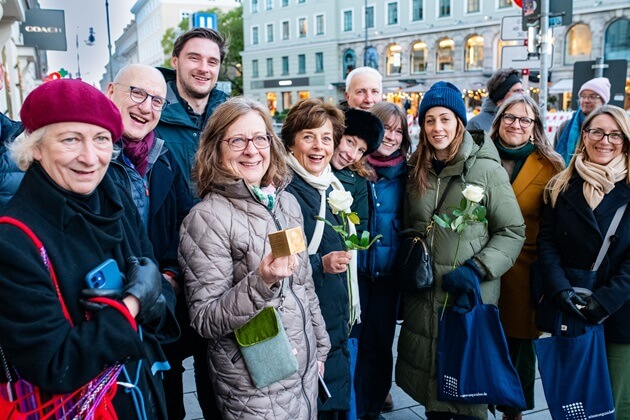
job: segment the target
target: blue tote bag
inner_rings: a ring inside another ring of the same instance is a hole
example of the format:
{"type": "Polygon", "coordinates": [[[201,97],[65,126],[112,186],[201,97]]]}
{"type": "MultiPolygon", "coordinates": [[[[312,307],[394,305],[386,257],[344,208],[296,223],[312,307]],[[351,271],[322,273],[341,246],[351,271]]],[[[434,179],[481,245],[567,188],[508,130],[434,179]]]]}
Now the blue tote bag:
{"type": "MultiPolygon", "coordinates": [[[[607,362],[603,325],[598,325],[587,328],[584,334],[576,336],[565,336],[558,334],[548,338],[543,338],[535,341],[539,369],[545,395],[550,412],[554,419],[582,419],[595,418],[603,420],[610,420],[615,419],[615,411],[607,362]]],[[[560,331],[560,324],[556,330],[560,331]]]]}
{"type": "Polygon", "coordinates": [[[438,383],[438,400],[472,404],[491,404],[525,408],[526,405],[519,377],[510,359],[507,344],[496,306],[482,303],[478,284],[475,294],[475,305],[469,313],[459,313],[448,308],[440,311],[437,353],[438,383]]]}

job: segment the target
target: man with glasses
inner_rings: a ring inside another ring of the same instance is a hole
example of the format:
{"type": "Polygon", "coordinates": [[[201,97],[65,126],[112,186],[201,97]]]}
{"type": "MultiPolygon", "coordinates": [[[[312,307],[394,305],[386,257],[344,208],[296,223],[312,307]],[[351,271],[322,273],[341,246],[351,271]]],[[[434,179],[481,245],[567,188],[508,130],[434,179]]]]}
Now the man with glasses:
{"type": "Polygon", "coordinates": [[[170,104],[163,112],[156,130],[157,135],[164,139],[176,162],[180,167],[188,184],[193,198],[197,200],[196,186],[191,185],[190,173],[198,146],[200,134],[216,107],[228,99],[228,95],[216,87],[221,64],[227,53],[228,44],[219,32],[206,28],[194,28],[180,35],[175,41],[170,64],[173,69],[159,68],[168,84],[166,97],[170,104]]]}
{"type": "Polygon", "coordinates": [[[554,141],[555,149],[563,158],[567,166],[575,152],[576,146],[580,138],[580,134],[581,128],[586,117],[595,109],[608,103],[610,99],[610,80],[604,77],[599,77],[590,80],[583,84],[580,89],[578,94],[579,98],[578,101],[579,105],[577,111],[573,114],[572,118],[563,122],[558,128],[554,136],[554,141]]]}
{"type": "Polygon", "coordinates": [[[163,140],[154,132],[163,111],[171,105],[166,98],[167,86],[162,74],[156,68],[141,64],[132,64],[121,69],[107,89],[106,94],[117,106],[122,116],[124,131],[122,138],[116,142],[116,149],[119,153],[111,162],[109,172],[115,181],[132,196],[153,247],[155,258],[163,275],[173,287],[177,297],[177,305],[173,310],[182,330],[182,337],[173,343],[161,345],[172,368],[164,373],[164,388],[169,419],[184,418],[182,374],[182,360],[191,354],[192,343],[184,341],[191,336],[186,305],[183,298],[181,274],[178,263],[179,226],[193,204],[185,178],[163,140]]]}
{"type": "Polygon", "coordinates": [[[483,130],[488,134],[490,130],[498,109],[503,102],[511,96],[515,94],[523,94],[523,87],[519,71],[511,68],[507,69],[500,69],[492,75],[487,84],[488,97],[484,99],[480,113],[468,121],[466,128],[468,130],[483,130]]]}

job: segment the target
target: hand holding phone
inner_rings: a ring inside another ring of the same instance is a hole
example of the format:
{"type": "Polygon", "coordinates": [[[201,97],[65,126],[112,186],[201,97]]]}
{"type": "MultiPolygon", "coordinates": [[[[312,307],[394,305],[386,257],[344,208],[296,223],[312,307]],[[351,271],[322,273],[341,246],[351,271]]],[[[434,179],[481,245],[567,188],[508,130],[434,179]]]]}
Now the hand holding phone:
{"type": "Polygon", "coordinates": [[[107,290],[123,290],[123,285],[122,276],[115,260],[111,259],[108,259],[100,264],[86,275],[85,280],[88,288],[93,288],[107,290]]]}

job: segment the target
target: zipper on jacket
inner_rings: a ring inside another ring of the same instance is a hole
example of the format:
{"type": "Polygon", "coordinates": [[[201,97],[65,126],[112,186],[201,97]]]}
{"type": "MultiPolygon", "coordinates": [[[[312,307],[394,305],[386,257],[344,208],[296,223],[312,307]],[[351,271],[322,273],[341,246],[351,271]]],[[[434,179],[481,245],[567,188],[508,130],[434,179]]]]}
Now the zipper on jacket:
{"type": "MultiPolygon", "coordinates": [[[[436,192],[434,208],[437,208],[438,203],[440,195],[440,190],[441,178],[437,176],[436,188],[436,192]]],[[[431,237],[430,246],[433,250],[433,245],[434,235],[432,232],[431,237]]],[[[431,223],[432,220],[428,221],[431,223]]]]}

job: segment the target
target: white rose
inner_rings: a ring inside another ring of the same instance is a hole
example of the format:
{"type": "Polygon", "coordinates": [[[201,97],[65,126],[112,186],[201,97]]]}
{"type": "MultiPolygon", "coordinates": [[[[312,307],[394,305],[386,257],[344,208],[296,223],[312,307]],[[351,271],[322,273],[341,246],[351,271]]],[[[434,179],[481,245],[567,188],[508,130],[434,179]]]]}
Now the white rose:
{"type": "Polygon", "coordinates": [[[472,202],[479,203],[483,198],[484,193],[484,189],[481,187],[473,185],[467,185],[467,186],[462,192],[462,193],[466,199],[472,202]]]}
{"type": "Polygon", "coordinates": [[[353,198],[350,192],[339,190],[333,190],[329,195],[328,202],[334,214],[341,212],[345,212],[349,210],[353,202],[353,198]]]}

